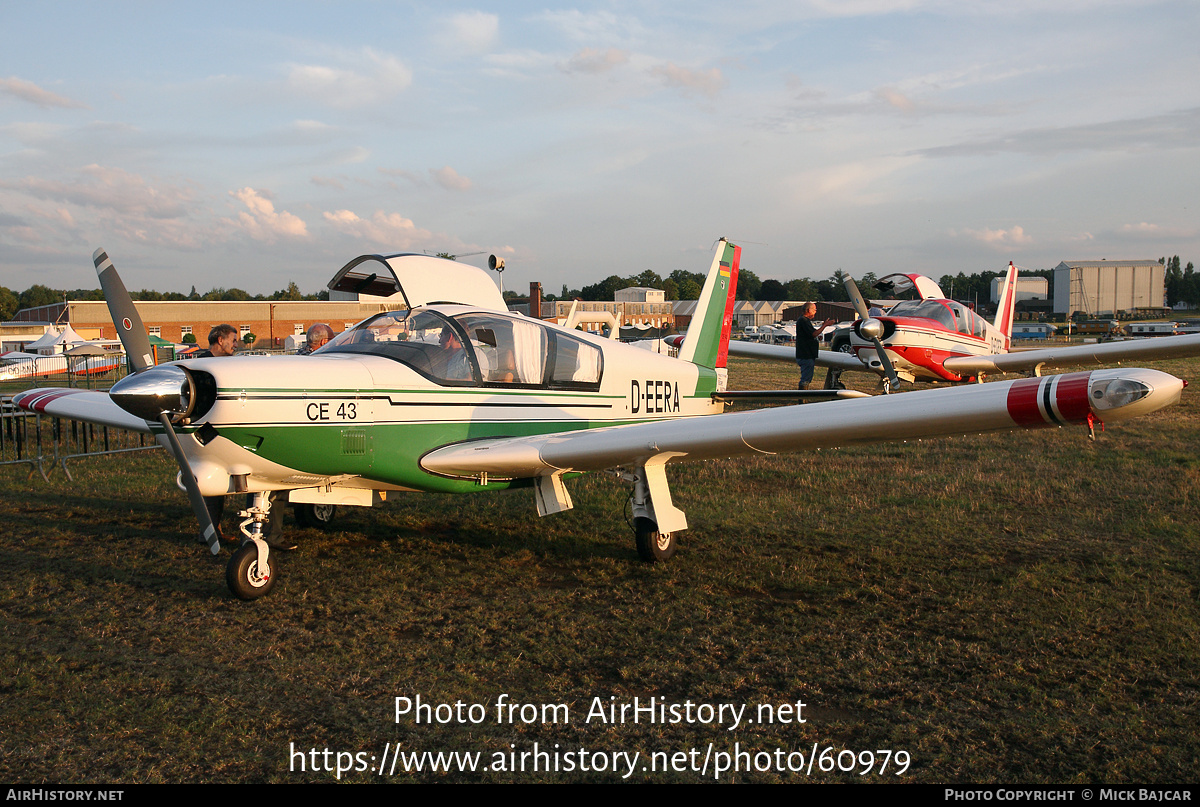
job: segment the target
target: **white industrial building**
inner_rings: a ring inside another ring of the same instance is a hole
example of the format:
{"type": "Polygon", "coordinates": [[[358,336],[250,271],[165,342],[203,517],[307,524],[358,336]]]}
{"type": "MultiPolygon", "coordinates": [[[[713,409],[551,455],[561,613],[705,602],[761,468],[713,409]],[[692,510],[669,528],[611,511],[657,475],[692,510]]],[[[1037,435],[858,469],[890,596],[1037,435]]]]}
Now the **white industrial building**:
{"type": "Polygon", "coordinates": [[[1078,310],[1090,315],[1115,314],[1146,309],[1159,309],[1165,307],[1165,267],[1156,260],[1102,260],[1098,261],[1064,261],[1054,268],[1054,312],[1069,315],[1078,310]]]}

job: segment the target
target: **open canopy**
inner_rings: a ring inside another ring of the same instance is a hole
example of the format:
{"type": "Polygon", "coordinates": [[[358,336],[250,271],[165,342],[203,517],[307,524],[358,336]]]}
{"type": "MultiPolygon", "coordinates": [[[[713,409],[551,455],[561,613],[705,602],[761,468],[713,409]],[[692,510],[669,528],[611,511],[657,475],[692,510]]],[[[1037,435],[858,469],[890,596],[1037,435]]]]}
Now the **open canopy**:
{"type": "Polygon", "coordinates": [[[410,308],[439,303],[471,305],[504,312],[507,307],[497,287],[485,270],[455,261],[418,254],[397,254],[388,256],[378,255],[359,256],[344,266],[327,285],[330,290],[387,297],[400,293],[410,308]]]}

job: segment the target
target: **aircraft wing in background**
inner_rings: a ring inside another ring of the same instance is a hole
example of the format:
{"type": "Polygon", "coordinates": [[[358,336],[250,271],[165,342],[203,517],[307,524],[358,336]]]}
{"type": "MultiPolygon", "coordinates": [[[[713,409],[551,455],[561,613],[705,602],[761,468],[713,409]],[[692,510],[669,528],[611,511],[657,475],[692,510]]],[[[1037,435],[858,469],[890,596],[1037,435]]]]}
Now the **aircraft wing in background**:
{"type": "Polygon", "coordinates": [[[985,355],[952,357],[945,360],[943,366],[948,370],[961,375],[974,375],[980,373],[1004,373],[1091,363],[1111,363],[1129,360],[1149,361],[1200,355],[1200,334],[1167,337],[1131,339],[1104,343],[1086,344],[985,355]]]}

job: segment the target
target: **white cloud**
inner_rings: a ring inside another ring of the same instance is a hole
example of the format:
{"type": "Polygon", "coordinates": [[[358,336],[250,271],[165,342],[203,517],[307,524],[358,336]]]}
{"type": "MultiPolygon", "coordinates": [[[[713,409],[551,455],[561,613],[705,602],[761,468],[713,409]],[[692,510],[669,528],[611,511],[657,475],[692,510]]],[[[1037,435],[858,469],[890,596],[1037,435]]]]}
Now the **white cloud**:
{"type": "Polygon", "coordinates": [[[360,217],[352,211],[343,209],[324,213],[324,219],[340,233],[388,247],[401,250],[418,249],[429,246],[435,240],[432,231],[416,227],[412,220],[395,213],[385,213],[380,209],[368,220],[360,217]]]}
{"type": "Polygon", "coordinates": [[[436,183],[445,189],[456,191],[464,191],[469,189],[472,184],[469,178],[464,177],[458,174],[454,169],[449,166],[445,166],[440,169],[430,169],[430,174],[436,183]]]}
{"type": "Polygon", "coordinates": [[[916,106],[915,102],[909,97],[897,89],[890,87],[884,87],[874,91],[875,97],[890,106],[902,112],[911,112],[915,110],[916,106]]]}
{"type": "Polygon", "coordinates": [[[1021,226],[1015,225],[1009,229],[990,229],[976,230],[966,229],[965,232],[971,237],[987,245],[1001,249],[1032,244],[1033,238],[1026,234],[1021,226]]]}
{"type": "Polygon", "coordinates": [[[294,238],[308,238],[307,226],[303,220],[286,211],[276,212],[268,192],[247,188],[228,192],[241,201],[250,210],[240,212],[236,220],[230,219],[224,220],[246,233],[256,240],[273,242],[280,236],[294,238]]]}
{"type": "Polygon", "coordinates": [[[13,182],[0,182],[0,187],[7,187],[22,191],[33,197],[118,212],[122,214],[158,218],[176,218],[184,215],[192,197],[190,189],[164,184],[150,184],[143,177],[120,169],[93,164],[84,167],[66,181],[29,177],[13,182]]]}
{"type": "Polygon", "coordinates": [[[673,62],[651,68],[650,73],[659,78],[668,86],[682,89],[686,92],[697,92],[709,97],[714,97],[726,86],[727,82],[718,68],[713,68],[709,70],[694,70],[677,66],[673,62]]]}
{"type": "Polygon", "coordinates": [[[556,27],[568,38],[581,42],[610,41],[628,41],[641,33],[641,27],[635,18],[620,18],[608,11],[586,12],[573,9],[558,11],[545,11],[536,18],[556,27]]]}
{"type": "Polygon", "coordinates": [[[412,81],[412,71],[394,56],[379,54],[368,48],[350,60],[356,64],[349,67],[336,67],[308,64],[294,64],[289,66],[287,85],[292,91],[333,107],[342,109],[384,103],[408,88],[412,81]]]}
{"type": "Polygon", "coordinates": [[[1156,239],[1170,238],[1172,239],[1193,237],[1197,231],[1193,229],[1174,227],[1168,227],[1146,222],[1140,222],[1135,224],[1126,224],[1120,227],[1117,232],[1123,235],[1139,238],[1156,239]]]}
{"type": "Polygon", "coordinates": [[[598,73],[605,72],[628,62],[631,56],[628,51],[616,48],[610,48],[603,50],[585,47],[559,66],[564,72],[573,73],[598,73]]]}
{"type": "Polygon", "coordinates": [[[478,11],[457,13],[445,21],[446,31],[446,38],[452,47],[461,47],[473,53],[483,53],[491,48],[498,36],[499,20],[496,15],[478,11]]]}
{"type": "Polygon", "coordinates": [[[53,107],[87,109],[87,105],[46,90],[31,82],[14,77],[0,79],[0,92],[10,95],[24,101],[46,108],[53,107]]]}

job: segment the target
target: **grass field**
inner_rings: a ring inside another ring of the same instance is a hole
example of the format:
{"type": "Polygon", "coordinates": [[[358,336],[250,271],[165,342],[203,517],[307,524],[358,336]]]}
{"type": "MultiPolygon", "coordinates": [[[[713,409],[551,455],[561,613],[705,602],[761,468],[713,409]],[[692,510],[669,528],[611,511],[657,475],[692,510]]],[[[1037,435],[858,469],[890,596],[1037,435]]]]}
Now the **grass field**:
{"type": "MultiPolygon", "coordinates": [[[[620,781],[625,770],[520,773],[482,769],[495,755],[543,750],[641,753],[632,781],[712,781],[714,772],[641,770],[655,752],[690,752],[696,765],[717,752],[820,752],[907,751],[912,762],[898,778],[895,756],[883,774],[848,772],[727,771],[721,781],[1190,782],[1200,768],[1200,525],[1200,404],[1194,386],[1177,407],[1109,429],[1093,444],[1082,427],[897,444],[792,456],[671,466],[672,492],[692,524],[674,561],[653,568],[639,563],[624,515],[626,487],[599,474],[570,483],[575,510],[539,520],[529,491],[466,496],[396,495],[382,509],[342,511],[331,533],[295,529],[302,547],[282,559],[281,584],[269,598],[247,605],[228,596],[223,566],[191,541],[196,525],[163,452],[76,461],[72,485],[59,470],[48,483],[24,470],[0,469],[0,516],[8,531],[0,547],[0,704],[0,781],[65,783],[333,781],[334,772],[297,771],[293,748],[372,754],[431,751],[481,752],[479,771],[343,774],[342,781],[620,781]],[[803,702],[804,724],[608,724],[586,719],[592,703],[627,703],[635,697],[685,704],[774,705],[803,702]],[[394,714],[397,696],[486,706],[482,723],[419,724],[394,714]],[[517,704],[566,704],[570,722],[497,722],[494,705],[502,694],[517,704]]],[[[731,387],[792,387],[795,368],[734,362],[731,387]]],[[[1156,365],[1185,378],[1200,377],[1200,360],[1156,365]]]]}

